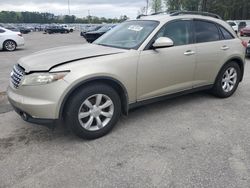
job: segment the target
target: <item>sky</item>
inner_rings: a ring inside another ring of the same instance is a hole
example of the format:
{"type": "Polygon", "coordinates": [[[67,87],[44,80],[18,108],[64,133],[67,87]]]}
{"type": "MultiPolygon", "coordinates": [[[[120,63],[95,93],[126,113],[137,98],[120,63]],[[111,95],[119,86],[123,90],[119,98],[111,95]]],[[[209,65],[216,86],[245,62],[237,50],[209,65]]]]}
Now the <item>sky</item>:
{"type": "MultiPolygon", "coordinates": [[[[121,0],[69,0],[70,4],[70,13],[78,17],[82,17],[87,16],[89,11],[90,15],[94,16],[111,18],[115,17],[119,17],[121,15],[126,15],[131,18],[136,17],[138,12],[142,7],[146,6],[146,0],[125,0],[127,1],[121,0]]],[[[56,15],[63,15],[68,14],[68,0],[0,0],[0,11],[29,11],[48,12],[53,13],[56,15]]]]}

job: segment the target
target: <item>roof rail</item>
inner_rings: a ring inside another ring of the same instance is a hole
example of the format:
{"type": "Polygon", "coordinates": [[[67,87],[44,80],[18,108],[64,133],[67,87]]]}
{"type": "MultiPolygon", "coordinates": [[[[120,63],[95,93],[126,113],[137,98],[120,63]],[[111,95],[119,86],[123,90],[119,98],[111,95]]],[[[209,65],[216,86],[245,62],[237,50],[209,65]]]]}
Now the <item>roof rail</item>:
{"type": "Polygon", "coordinates": [[[136,19],[140,19],[141,17],[150,16],[158,15],[163,14],[168,14],[169,15],[178,11],[159,11],[161,12],[157,12],[150,14],[144,15],[146,14],[141,14],[136,17],[136,19]]]}
{"type": "Polygon", "coordinates": [[[143,17],[148,15],[141,14],[137,16],[136,19],[141,19],[139,18],[143,17]]]}
{"type": "Polygon", "coordinates": [[[207,12],[195,11],[178,11],[171,13],[170,16],[175,16],[187,14],[197,15],[208,16],[213,17],[218,19],[222,19],[219,15],[212,13],[207,12]]]}

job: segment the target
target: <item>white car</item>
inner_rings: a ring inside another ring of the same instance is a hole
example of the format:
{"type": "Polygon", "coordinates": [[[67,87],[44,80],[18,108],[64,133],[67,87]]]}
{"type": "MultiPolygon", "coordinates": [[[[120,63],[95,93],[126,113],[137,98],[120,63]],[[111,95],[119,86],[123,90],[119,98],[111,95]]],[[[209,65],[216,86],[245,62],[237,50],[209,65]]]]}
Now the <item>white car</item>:
{"type": "Polygon", "coordinates": [[[16,48],[20,46],[24,46],[24,38],[23,38],[21,33],[19,32],[17,32],[11,31],[2,27],[0,27],[0,50],[12,51],[16,50],[16,48]]]}
{"type": "Polygon", "coordinates": [[[61,25],[59,25],[70,32],[73,32],[75,29],[75,27],[70,27],[69,25],[63,24],[61,25]]]}
{"type": "Polygon", "coordinates": [[[238,34],[239,28],[239,26],[237,22],[236,21],[228,20],[227,23],[232,27],[236,34],[237,32],[238,34]]]}

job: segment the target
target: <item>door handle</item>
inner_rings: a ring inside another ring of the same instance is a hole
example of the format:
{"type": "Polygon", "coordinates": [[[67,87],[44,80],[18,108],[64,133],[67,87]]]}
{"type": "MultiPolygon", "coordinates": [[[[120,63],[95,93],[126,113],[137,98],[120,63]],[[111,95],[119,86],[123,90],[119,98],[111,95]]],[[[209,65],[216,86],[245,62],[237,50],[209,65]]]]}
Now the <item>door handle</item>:
{"type": "Polygon", "coordinates": [[[188,50],[183,54],[187,56],[194,55],[195,53],[195,52],[191,50],[188,50]]]}
{"type": "Polygon", "coordinates": [[[221,50],[228,50],[230,48],[226,45],[225,45],[221,47],[221,50]]]}

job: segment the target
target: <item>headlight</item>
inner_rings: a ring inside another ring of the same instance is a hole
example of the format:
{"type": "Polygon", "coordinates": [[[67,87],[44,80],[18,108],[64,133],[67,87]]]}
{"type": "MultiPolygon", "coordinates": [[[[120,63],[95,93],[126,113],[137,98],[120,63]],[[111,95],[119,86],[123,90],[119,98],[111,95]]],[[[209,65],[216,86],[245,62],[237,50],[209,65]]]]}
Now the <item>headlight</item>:
{"type": "Polygon", "coordinates": [[[51,83],[55,81],[63,79],[68,73],[69,72],[58,72],[56,73],[34,73],[29,75],[25,75],[23,80],[22,81],[21,85],[25,86],[36,85],[42,85],[51,83]]]}

